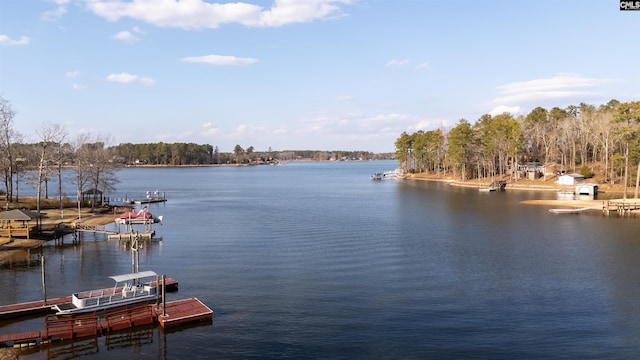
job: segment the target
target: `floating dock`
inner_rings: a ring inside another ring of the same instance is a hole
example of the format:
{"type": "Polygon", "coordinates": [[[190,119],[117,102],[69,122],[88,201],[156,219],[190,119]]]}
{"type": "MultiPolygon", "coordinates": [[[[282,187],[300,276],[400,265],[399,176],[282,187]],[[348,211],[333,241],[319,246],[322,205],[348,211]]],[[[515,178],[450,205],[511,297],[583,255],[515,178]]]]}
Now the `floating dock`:
{"type": "Polygon", "coordinates": [[[161,326],[165,328],[174,327],[194,322],[211,320],[213,311],[202,302],[196,298],[168,302],[163,310],[162,305],[154,308],[156,319],[161,326]]]}
{"type": "Polygon", "coordinates": [[[557,214],[578,214],[582,212],[590,210],[599,209],[600,206],[593,206],[595,207],[574,208],[559,208],[549,209],[549,212],[557,214]]]}
{"type": "Polygon", "coordinates": [[[118,310],[105,312],[104,318],[100,318],[96,312],[84,315],[59,318],[51,315],[47,316],[44,330],[25,332],[12,334],[0,335],[0,346],[25,347],[46,344],[56,341],[98,336],[112,332],[156,323],[160,324],[163,328],[180,326],[196,322],[210,322],[213,318],[213,311],[197,298],[190,298],[157,305],[142,305],[129,307],[118,310]]]}
{"type": "Polygon", "coordinates": [[[136,239],[143,240],[151,240],[155,235],[155,231],[151,231],[135,232],[120,233],[108,234],[108,240],[122,240],[131,241],[136,239]]]}

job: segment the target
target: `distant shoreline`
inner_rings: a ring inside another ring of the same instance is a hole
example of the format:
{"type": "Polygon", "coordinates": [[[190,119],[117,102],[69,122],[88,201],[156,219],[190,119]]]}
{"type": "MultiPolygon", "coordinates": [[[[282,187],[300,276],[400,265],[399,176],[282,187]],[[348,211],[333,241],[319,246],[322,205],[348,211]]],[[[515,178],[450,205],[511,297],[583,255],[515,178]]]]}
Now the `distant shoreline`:
{"type": "MultiPolygon", "coordinates": [[[[511,182],[507,181],[507,190],[537,191],[548,192],[558,191],[568,186],[555,183],[555,180],[532,180],[521,180],[517,182],[511,182]]],[[[488,186],[493,181],[490,179],[481,179],[469,181],[461,181],[453,179],[449,177],[434,177],[433,175],[417,174],[411,174],[406,179],[421,181],[432,181],[445,182],[452,186],[479,188],[488,186]]],[[[622,185],[616,185],[612,186],[608,184],[599,184],[599,193],[605,193],[608,195],[622,197],[623,193],[622,185]]],[[[633,197],[635,188],[628,188],[627,191],[628,198],[633,197]]]]}

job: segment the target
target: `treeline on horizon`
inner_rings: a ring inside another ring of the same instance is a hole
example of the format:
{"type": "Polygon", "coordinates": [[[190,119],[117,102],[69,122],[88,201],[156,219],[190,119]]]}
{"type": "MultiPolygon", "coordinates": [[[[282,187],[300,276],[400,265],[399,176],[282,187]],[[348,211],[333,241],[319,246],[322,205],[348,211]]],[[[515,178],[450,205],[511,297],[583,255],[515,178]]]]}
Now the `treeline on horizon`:
{"type": "Polygon", "coordinates": [[[438,129],[411,133],[403,132],[395,142],[395,156],[401,167],[408,172],[429,173],[438,175],[449,174],[460,180],[493,177],[503,177],[518,178],[518,164],[537,163],[554,167],[559,171],[587,173],[591,175],[596,172],[608,183],[624,183],[629,185],[640,171],[640,101],[622,103],[613,99],[606,104],[596,106],[583,103],[565,108],[555,107],[549,110],[538,106],[528,114],[515,116],[509,112],[493,116],[488,114],[483,115],[473,124],[462,118],[452,129],[438,129]],[[637,164],[638,170],[629,164],[637,164]]]}
{"type": "Polygon", "coordinates": [[[244,149],[240,145],[236,145],[233,152],[222,152],[215,146],[207,144],[181,143],[166,143],[160,142],[138,144],[128,143],[120,144],[112,147],[113,158],[115,162],[125,165],[138,165],[177,166],[200,165],[233,164],[256,164],[306,159],[319,161],[346,160],[368,160],[393,159],[393,153],[377,154],[366,151],[332,151],[310,150],[294,150],[274,151],[269,148],[267,151],[256,151],[252,145],[244,149]]]}

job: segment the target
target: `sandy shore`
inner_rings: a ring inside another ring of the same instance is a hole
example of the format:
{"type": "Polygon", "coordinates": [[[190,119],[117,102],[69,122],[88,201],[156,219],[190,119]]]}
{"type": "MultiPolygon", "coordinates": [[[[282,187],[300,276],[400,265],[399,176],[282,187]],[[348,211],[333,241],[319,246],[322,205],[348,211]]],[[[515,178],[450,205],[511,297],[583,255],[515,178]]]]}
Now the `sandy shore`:
{"type": "MultiPolygon", "coordinates": [[[[612,186],[603,183],[599,187],[599,194],[606,195],[607,199],[596,199],[592,200],[584,199],[566,199],[526,200],[519,203],[529,205],[537,205],[548,206],[556,208],[573,208],[577,209],[586,208],[602,208],[607,201],[623,202],[623,191],[620,185],[612,186]]],[[[567,187],[556,184],[554,179],[547,180],[539,179],[537,180],[520,180],[517,182],[507,182],[506,190],[537,191],[546,192],[550,191],[555,192],[567,187]]],[[[482,179],[463,182],[444,177],[434,177],[433,175],[413,174],[406,179],[422,181],[437,181],[446,182],[452,186],[472,187],[479,188],[488,186],[492,181],[482,179]]],[[[634,194],[634,189],[627,188],[627,201],[631,202],[640,200],[633,198],[634,194]]]]}
{"type": "Polygon", "coordinates": [[[603,200],[555,200],[549,199],[547,200],[526,200],[519,203],[523,204],[532,205],[557,206],[566,207],[580,209],[578,208],[599,207],[603,207],[603,200]]]}
{"type": "MultiPolygon", "coordinates": [[[[558,191],[567,187],[556,183],[556,177],[545,180],[542,178],[534,180],[522,179],[515,181],[511,181],[508,179],[495,179],[498,180],[503,180],[507,181],[507,190],[547,191],[558,191]]],[[[421,174],[411,174],[406,178],[412,180],[437,181],[446,182],[453,186],[471,187],[475,187],[479,188],[488,186],[492,181],[492,179],[476,179],[464,181],[458,181],[449,176],[444,176],[438,177],[433,175],[421,174]]],[[[599,193],[606,193],[610,197],[614,197],[622,198],[623,190],[622,185],[599,184],[599,193]]],[[[634,190],[628,187],[628,197],[632,197],[634,190]]],[[[572,188],[573,186],[568,186],[572,188]]]]}

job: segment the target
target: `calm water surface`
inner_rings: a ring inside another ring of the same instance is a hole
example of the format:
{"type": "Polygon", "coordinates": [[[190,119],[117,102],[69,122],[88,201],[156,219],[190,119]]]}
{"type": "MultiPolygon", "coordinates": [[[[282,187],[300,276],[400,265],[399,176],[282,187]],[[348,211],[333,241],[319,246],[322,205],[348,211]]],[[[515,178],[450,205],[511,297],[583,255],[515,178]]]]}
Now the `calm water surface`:
{"type": "MultiPolygon", "coordinates": [[[[293,163],[283,166],[165,169],[130,168],[119,171],[119,195],[139,196],[148,190],[166,192],[169,202],[151,206],[151,211],[166,220],[156,228],[158,240],[146,245],[141,252],[141,268],[166,274],[180,281],[180,292],[169,295],[169,300],[196,296],[214,310],[214,324],[165,333],[155,328],[54,346],[21,355],[26,359],[59,359],[77,357],[91,359],[134,358],[145,359],[215,358],[232,359],[268,358],[315,359],[426,358],[529,359],[630,359],[640,355],[640,246],[638,218],[605,217],[600,214],[552,215],[547,207],[518,204],[525,199],[553,198],[556,194],[509,191],[488,194],[435,182],[386,180],[370,181],[370,173],[394,169],[396,162],[347,162],[343,163],[293,163]]],[[[72,291],[112,286],[107,276],[131,271],[130,254],[125,247],[100,235],[85,235],[82,245],[46,246],[45,251],[49,297],[66,296],[72,291]]],[[[39,299],[41,295],[39,265],[0,269],[0,304],[39,299]]],[[[1,333],[44,328],[43,319],[1,323],[1,333]]]]}

